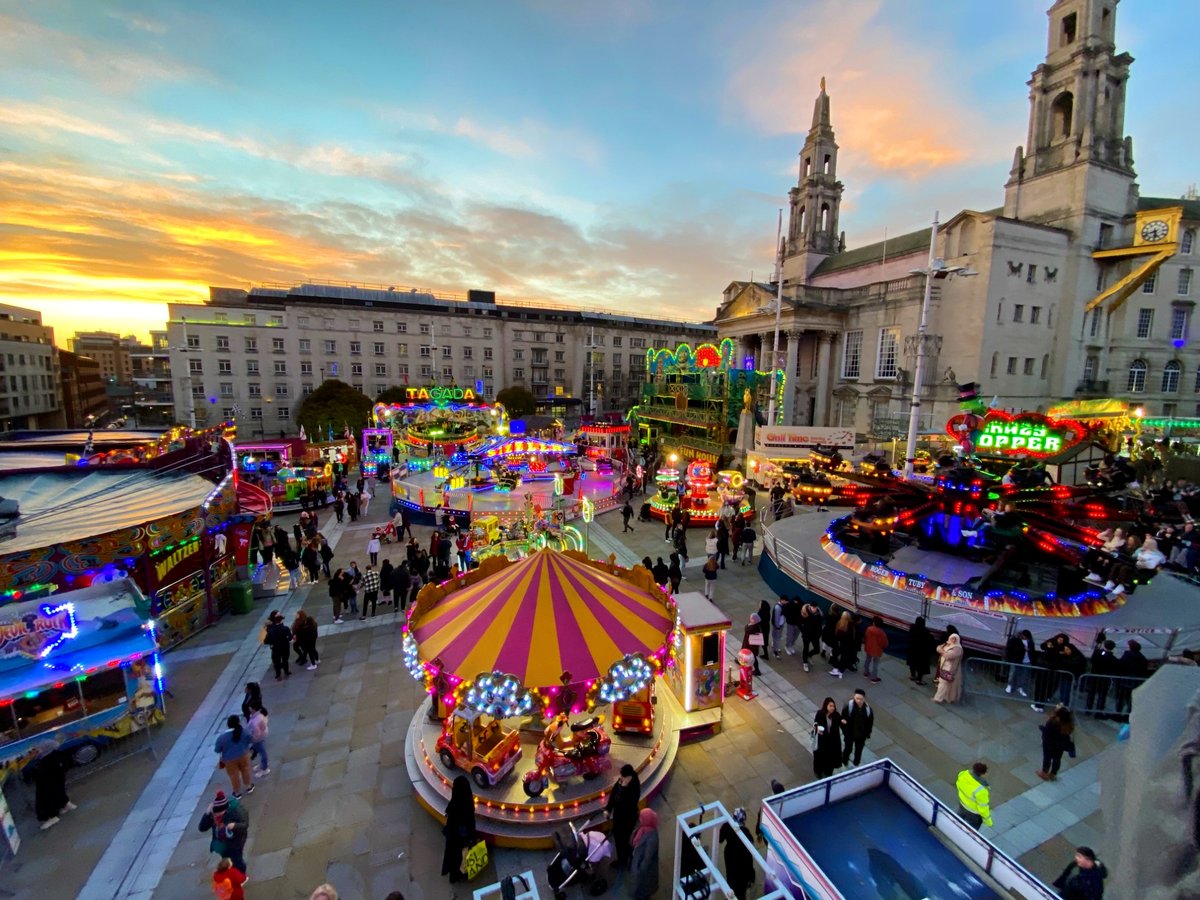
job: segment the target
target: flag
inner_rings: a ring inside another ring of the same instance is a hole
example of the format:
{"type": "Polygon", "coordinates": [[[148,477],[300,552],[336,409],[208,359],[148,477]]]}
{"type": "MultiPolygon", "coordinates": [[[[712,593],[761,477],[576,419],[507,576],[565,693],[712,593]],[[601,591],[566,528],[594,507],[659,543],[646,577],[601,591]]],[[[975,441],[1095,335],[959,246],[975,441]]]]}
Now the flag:
{"type": "Polygon", "coordinates": [[[347,422],[344,421],[344,431],[343,435],[345,439],[352,439],[352,434],[347,422]]]}
{"type": "Polygon", "coordinates": [[[300,439],[306,441],[307,438],[304,425],[302,424],[300,428],[299,435],[300,439]]]}

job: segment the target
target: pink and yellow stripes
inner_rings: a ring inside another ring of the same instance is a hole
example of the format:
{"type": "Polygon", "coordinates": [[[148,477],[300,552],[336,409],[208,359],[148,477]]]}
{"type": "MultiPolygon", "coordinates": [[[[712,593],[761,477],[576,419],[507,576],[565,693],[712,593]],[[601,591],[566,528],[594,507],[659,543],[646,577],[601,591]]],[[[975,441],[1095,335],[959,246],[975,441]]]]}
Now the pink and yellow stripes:
{"type": "Polygon", "coordinates": [[[650,656],[668,641],[674,622],[661,598],[600,570],[547,548],[477,584],[449,595],[412,626],[423,660],[441,657],[448,670],[467,680],[482,672],[497,670],[516,675],[527,687],[557,686],[561,672],[570,671],[574,683],[602,677],[611,665],[629,652],[650,656]]]}

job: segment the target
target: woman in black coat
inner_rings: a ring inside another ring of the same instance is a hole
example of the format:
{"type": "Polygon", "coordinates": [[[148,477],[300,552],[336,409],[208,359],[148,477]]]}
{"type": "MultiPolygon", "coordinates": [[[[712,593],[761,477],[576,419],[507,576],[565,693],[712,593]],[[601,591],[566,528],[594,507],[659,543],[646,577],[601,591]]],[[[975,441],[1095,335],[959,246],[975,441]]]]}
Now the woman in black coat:
{"type": "Polygon", "coordinates": [[[817,736],[817,746],[813,754],[814,773],[818,779],[832,775],[835,770],[842,765],[843,741],[841,721],[836,702],[828,696],[815,716],[813,729],[817,736]]]}
{"type": "Polygon", "coordinates": [[[764,638],[764,642],[761,648],[761,654],[764,659],[770,659],[769,647],[770,625],[772,617],[772,611],[770,602],[763,598],[757,611],[761,625],[761,631],[764,638]]]}
{"type": "MultiPolygon", "coordinates": [[[[755,878],[755,870],[753,858],[750,851],[731,825],[727,822],[721,825],[719,832],[719,841],[724,844],[725,878],[737,899],[746,900],[749,889],[755,878]]],[[[753,839],[743,825],[739,825],[749,842],[753,844],[753,839]]]]}
{"type": "Polygon", "coordinates": [[[612,820],[612,838],[617,856],[616,866],[623,868],[629,865],[632,850],[630,841],[638,823],[640,795],[640,780],[634,768],[626,763],[622,768],[606,803],[606,812],[612,820]]]}
{"type": "Polygon", "coordinates": [[[926,685],[924,678],[930,673],[930,662],[934,648],[933,638],[927,629],[924,617],[917,617],[909,633],[909,645],[907,657],[908,666],[910,671],[910,680],[919,685],[926,685]]]}
{"type": "Polygon", "coordinates": [[[445,838],[445,847],[441,872],[443,876],[449,876],[449,882],[454,883],[466,877],[461,870],[464,852],[472,846],[476,831],[473,793],[469,779],[464,775],[458,775],[452,785],[452,795],[445,812],[446,822],[442,830],[445,838]]]}

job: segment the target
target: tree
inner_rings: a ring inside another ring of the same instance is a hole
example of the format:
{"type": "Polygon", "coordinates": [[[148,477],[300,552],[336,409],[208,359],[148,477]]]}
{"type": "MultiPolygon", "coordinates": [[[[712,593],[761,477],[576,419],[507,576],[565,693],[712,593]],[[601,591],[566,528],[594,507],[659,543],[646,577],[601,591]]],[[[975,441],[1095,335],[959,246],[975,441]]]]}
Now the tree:
{"type": "Polygon", "coordinates": [[[357,438],[366,425],[373,405],[371,399],[341,380],[332,379],[324,382],[301,402],[296,414],[297,423],[304,428],[313,441],[322,440],[331,428],[335,436],[341,436],[348,424],[357,438]]]}
{"type": "Polygon", "coordinates": [[[524,387],[512,386],[499,391],[496,395],[496,400],[504,406],[510,418],[518,419],[532,414],[535,410],[536,400],[533,394],[524,387]]]}

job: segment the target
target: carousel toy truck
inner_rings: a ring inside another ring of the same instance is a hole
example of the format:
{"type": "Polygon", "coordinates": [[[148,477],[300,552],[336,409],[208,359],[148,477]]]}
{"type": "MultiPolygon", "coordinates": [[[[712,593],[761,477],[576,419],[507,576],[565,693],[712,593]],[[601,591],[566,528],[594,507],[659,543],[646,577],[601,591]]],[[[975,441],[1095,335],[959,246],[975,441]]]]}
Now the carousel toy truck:
{"type": "Polygon", "coordinates": [[[504,728],[500,721],[484,714],[457,706],[445,720],[442,732],[436,743],[439,757],[448,770],[457,768],[469,773],[476,786],[483,789],[494,786],[509,774],[522,754],[517,731],[504,728]]]}

